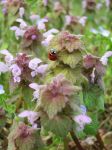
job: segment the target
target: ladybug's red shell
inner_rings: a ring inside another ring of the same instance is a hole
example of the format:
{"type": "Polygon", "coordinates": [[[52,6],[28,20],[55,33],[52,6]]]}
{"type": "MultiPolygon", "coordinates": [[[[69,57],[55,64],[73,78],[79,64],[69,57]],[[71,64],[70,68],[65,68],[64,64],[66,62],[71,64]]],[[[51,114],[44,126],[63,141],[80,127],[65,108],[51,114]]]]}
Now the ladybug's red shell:
{"type": "Polygon", "coordinates": [[[49,53],[48,56],[50,60],[55,61],[57,60],[57,54],[53,53],[49,53]]]}

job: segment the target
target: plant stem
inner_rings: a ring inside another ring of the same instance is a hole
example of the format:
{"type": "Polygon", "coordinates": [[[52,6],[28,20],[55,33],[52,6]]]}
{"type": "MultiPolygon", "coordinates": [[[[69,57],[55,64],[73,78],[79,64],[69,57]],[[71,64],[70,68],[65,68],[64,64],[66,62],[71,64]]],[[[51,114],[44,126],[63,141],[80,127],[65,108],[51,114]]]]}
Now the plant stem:
{"type": "Polygon", "coordinates": [[[72,138],[76,145],[79,150],[84,150],[84,149],[81,145],[78,139],[72,130],[70,133],[72,138]]]}
{"type": "Polygon", "coordinates": [[[103,150],[107,150],[107,149],[104,144],[104,142],[103,142],[99,132],[98,132],[96,136],[97,139],[100,145],[100,149],[103,150]]]}

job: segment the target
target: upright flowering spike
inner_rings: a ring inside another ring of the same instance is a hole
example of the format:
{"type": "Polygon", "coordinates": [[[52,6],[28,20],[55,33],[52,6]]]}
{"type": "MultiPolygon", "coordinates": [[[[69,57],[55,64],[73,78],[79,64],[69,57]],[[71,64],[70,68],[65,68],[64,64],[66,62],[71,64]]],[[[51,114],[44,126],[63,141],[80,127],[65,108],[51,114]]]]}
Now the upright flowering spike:
{"type": "Polygon", "coordinates": [[[40,148],[39,146],[41,146],[42,142],[41,144],[41,140],[38,133],[37,129],[31,127],[26,125],[23,123],[15,124],[17,123],[13,124],[13,126],[12,130],[9,135],[8,138],[8,150],[15,150],[19,148],[19,149],[24,150],[34,150],[40,148]]]}
{"type": "Polygon", "coordinates": [[[25,48],[26,46],[26,48],[32,45],[30,44],[33,44],[33,42],[38,42],[36,43],[41,44],[42,38],[43,38],[42,35],[39,30],[36,26],[32,26],[28,28],[27,29],[24,34],[23,36],[23,40],[22,47],[25,48]]]}
{"type": "Polygon", "coordinates": [[[40,93],[40,99],[41,105],[44,111],[48,114],[49,118],[53,118],[57,113],[62,111],[62,110],[66,105],[66,103],[70,101],[72,95],[73,95],[81,90],[81,88],[77,86],[73,86],[70,81],[66,80],[66,78],[61,74],[60,74],[56,76],[51,83],[48,84],[44,87],[42,89],[40,93]]]}

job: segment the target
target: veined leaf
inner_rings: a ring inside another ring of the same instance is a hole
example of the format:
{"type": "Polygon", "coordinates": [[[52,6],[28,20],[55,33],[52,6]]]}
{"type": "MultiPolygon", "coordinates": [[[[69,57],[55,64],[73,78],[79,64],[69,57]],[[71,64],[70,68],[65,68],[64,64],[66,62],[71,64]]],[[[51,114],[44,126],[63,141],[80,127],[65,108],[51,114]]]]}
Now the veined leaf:
{"type": "Polygon", "coordinates": [[[72,129],[72,120],[68,117],[63,115],[57,116],[56,116],[52,119],[49,120],[48,116],[46,114],[42,114],[41,121],[42,126],[47,130],[52,132],[58,136],[63,137],[67,136],[68,132],[72,129]]]}

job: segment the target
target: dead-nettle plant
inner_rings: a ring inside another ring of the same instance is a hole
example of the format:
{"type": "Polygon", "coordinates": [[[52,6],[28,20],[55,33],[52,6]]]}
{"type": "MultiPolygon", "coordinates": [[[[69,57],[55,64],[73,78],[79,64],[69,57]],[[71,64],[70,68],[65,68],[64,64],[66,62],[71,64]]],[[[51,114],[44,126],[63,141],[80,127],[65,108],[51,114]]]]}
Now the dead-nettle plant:
{"type": "MultiPolygon", "coordinates": [[[[98,135],[98,124],[99,126],[98,117],[99,113],[104,110],[104,89],[103,76],[104,76],[108,58],[111,56],[111,52],[106,53],[102,58],[97,57],[92,55],[85,52],[83,44],[81,40],[81,36],[77,35],[70,34],[69,32],[63,31],[54,37],[51,41],[48,48],[48,57],[51,62],[49,64],[48,71],[46,75],[42,84],[33,83],[28,86],[35,90],[33,94],[35,100],[37,98],[37,105],[35,109],[39,114],[39,124],[47,130],[52,132],[58,136],[64,138],[70,133],[74,141],[76,142],[77,146],[80,150],[83,149],[78,140],[76,136],[80,133],[84,135],[98,135]]],[[[101,145],[101,141],[100,142],[101,145]]]]}
{"type": "MultiPolygon", "coordinates": [[[[39,149],[43,145],[40,132],[42,128],[48,131],[52,132],[63,139],[71,135],[78,148],[83,150],[83,149],[77,137],[89,135],[97,135],[100,144],[102,144],[100,137],[98,133],[98,124],[99,126],[98,117],[100,112],[104,110],[104,94],[105,90],[104,86],[103,77],[105,74],[107,62],[109,57],[112,56],[112,52],[110,51],[106,53],[100,58],[87,53],[84,49],[83,43],[81,39],[82,35],[73,35],[66,31],[63,31],[56,35],[52,35],[48,43],[48,64],[44,64],[41,59],[37,58],[33,58],[25,53],[19,53],[14,57],[10,52],[6,50],[2,50],[1,53],[4,57],[5,62],[0,62],[0,72],[2,73],[9,72],[13,82],[18,84],[18,87],[23,90],[17,95],[22,95],[21,102],[25,98],[24,110],[17,116],[21,119],[16,119],[16,123],[14,122],[13,128],[12,128],[8,138],[8,150],[11,150],[21,147],[22,150],[29,149],[27,150],[39,149]],[[33,98],[34,102],[31,102],[32,96],[32,89],[34,90],[33,94],[33,98]],[[28,105],[32,103],[37,105],[36,106],[32,105],[30,106],[28,105]],[[30,110],[30,109],[34,108],[34,111],[30,110]],[[27,118],[27,120],[23,120],[23,118],[27,118]],[[21,146],[21,142],[25,143],[21,146]],[[20,121],[24,123],[19,123],[20,121]],[[37,139],[39,141],[36,143],[37,139]]],[[[31,38],[30,32],[26,30],[23,38],[31,38]]],[[[44,34],[51,35],[52,30],[50,30],[44,34]]],[[[32,37],[36,38],[37,36],[32,37]]]]}

